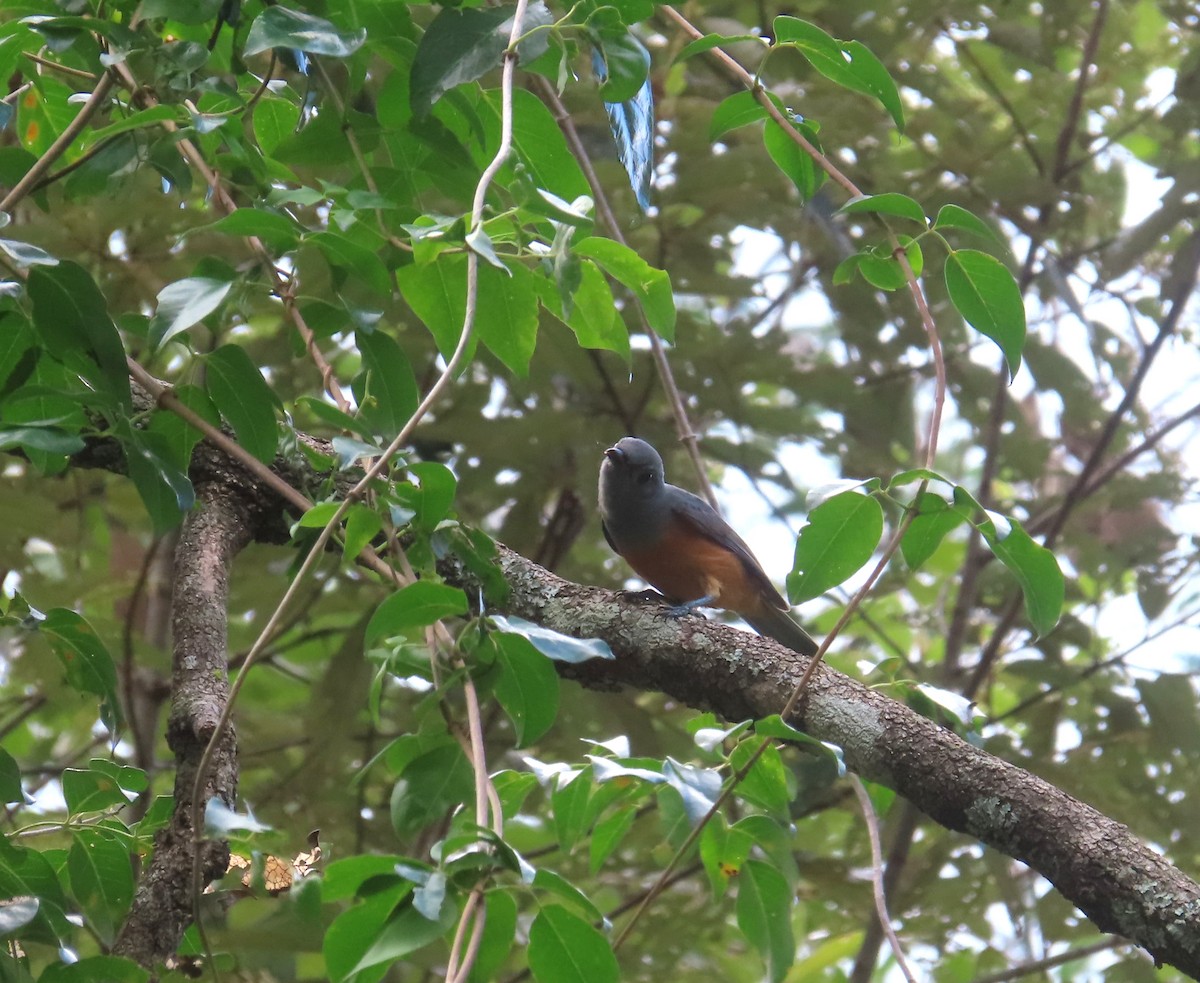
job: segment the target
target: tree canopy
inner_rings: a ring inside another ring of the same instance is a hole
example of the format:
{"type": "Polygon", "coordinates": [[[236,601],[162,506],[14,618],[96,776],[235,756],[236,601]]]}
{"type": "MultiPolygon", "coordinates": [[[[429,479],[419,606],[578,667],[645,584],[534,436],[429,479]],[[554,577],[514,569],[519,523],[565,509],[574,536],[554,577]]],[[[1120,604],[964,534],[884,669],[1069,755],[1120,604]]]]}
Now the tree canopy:
{"type": "Polygon", "coordinates": [[[3,452],[0,619],[0,981],[235,979],[374,981],[847,980],[1200,979],[1196,534],[1196,285],[1200,262],[1196,11],[1182,2],[657,4],[644,0],[431,4],[395,0],[21,0],[0,17],[0,448],[3,452]],[[759,637],[720,612],[673,617],[656,601],[613,592],[639,585],[605,542],[594,505],[603,450],[629,433],[662,451],[669,480],[714,501],[751,545],[822,648],[816,660],[759,637]]]}

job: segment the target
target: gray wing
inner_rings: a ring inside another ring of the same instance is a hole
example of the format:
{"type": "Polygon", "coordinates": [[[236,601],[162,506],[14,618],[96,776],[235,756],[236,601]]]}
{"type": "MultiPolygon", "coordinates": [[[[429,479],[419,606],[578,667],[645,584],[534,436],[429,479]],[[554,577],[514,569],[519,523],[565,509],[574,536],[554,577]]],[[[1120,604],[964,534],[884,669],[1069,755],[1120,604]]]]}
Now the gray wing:
{"type": "Polygon", "coordinates": [[[721,516],[706,501],[691,493],[672,485],[666,485],[671,508],[674,514],[704,536],[733,553],[738,557],[749,576],[759,587],[764,597],[780,610],[790,610],[790,605],[780,594],[747,545],[721,516]]]}

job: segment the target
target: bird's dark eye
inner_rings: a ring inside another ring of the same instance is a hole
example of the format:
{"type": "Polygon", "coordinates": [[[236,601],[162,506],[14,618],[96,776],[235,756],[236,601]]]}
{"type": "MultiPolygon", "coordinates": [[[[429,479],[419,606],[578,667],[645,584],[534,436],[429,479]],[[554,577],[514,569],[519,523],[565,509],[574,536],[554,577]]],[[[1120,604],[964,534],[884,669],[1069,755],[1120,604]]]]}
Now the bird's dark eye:
{"type": "Polygon", "coordinates": [[[650,471],[646,471],[639,474],[636,479],[638,483],[643,485],[646,484],[652,480],[654,476],[654,472],[650,471]]]}

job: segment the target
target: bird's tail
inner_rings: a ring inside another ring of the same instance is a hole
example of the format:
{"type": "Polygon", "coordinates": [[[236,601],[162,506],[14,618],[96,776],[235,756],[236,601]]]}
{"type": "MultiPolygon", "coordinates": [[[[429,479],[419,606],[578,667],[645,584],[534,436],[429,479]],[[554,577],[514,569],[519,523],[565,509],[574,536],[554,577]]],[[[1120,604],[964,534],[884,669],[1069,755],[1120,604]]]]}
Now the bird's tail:
{"type": "Polygon", "coordinates": [[[818,650],[818,643],[785,611],[770,607],[751,617],[743,615],[748,624],[761,635],[770,637],[796,652],[807,657],[813,657],[818,650]]]}

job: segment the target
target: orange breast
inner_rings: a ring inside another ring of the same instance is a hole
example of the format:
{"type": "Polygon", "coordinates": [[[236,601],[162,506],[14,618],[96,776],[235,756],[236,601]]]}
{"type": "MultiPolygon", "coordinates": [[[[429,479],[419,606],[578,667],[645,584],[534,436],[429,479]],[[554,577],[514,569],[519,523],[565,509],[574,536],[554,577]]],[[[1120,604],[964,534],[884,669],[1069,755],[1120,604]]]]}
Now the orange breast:
{"type": "Polygon", "coordinates": [[[711,605],[751,615],[764,609],[764,604],[758,588],[748,576],[741,561],[736,555],[709,539],[696,534],[681,523],[672,523],[654,550],[625,551],[624,557],[637,574],[675,603],[683,603],[707,596],[713,597],[711,605]]]}

